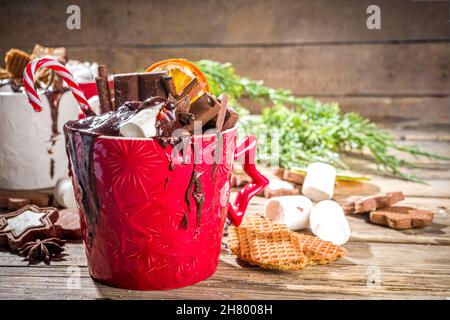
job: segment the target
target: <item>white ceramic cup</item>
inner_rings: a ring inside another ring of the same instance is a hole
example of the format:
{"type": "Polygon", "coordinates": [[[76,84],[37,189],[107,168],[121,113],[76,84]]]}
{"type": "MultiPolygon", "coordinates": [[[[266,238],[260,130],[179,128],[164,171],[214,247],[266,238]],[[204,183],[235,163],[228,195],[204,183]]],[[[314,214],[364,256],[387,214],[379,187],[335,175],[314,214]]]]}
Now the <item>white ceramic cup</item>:
{"type": "Polygon", "coordinates": [[[53,146],[50,140],[52,133],[52,121],[50,109],[47,97],[41,92],[39,96],[44,105],[43,112],[36,113],[29,104],[25,93],[5,92],[0,92],[0,189],[19,190],[28,190],[48,188],[53,187],[57,180],[68,175],[67,162],[63,130],[63,125],[68,121],[78,118],[79,107],[71,92],[67,90],[60,99],[57,127],[59,133],[53,146]],[[50,173],[53,169],[53,177],[50,173]]]}

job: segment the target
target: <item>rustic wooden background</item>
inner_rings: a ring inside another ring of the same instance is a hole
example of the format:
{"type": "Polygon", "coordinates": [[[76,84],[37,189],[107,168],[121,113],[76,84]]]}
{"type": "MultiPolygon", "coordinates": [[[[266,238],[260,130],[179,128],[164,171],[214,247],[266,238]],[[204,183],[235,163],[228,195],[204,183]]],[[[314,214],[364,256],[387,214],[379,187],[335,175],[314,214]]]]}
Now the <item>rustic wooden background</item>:
{"type": "MultiPolygon", "coordinates": [[[[373,118],[390,117],[394,119],[420,119],[427,122],[450,123],[450,16],[449,1],[416,1],[396,0],[384,1],[284,0],[270,1],[222,0],[218,1],[170,0],[151,1],[137,0],[120,1],[108,0],[91,1],[85,0],[34,0],[8,1],[0,0],[0,55],[12,47],[29,50],[37,43],[52,46],[67,46],[71,58],[106,63],[116,72],[140,70],[157,60],[173,57],[182,57],[195,60],[205,58],[232,62],[240,74],[263,80],[270,86],[288,88],[298,95],[315,96],[324,100],[338,101],[344,111],[355,110],[373,118]],[[66,9],[69,4],[78,4],[81,8],[81,30],[67,30],[66,25],[66,9]],[[381,6],[381,30],[367,30],[366,25],[366,9],[371,3],[381,6]]],[[[259,110],[253,106],[254,113],[259,110]]]]}

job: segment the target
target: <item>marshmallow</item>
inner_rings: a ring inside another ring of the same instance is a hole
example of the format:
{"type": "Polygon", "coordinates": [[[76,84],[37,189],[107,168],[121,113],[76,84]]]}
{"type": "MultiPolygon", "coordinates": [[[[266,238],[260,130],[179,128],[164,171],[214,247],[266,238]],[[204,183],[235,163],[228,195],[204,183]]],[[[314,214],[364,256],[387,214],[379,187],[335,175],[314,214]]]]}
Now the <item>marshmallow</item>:
{"type": "Polygon", "coordinates": [[[63,207],[68,208],[77,208],[74,192],[71,180],[70,178],[62,178],[57,181],[57,182],[54,189],[54,197],[57,204],[63,207]]]}
{"type": "Polygon", "coordinates": [[[340,205],[334,201],[330,200],[326,200],[318,203],[312,208],[310,215],[310,226],[314,235],[325,241],[330,241],[336,245],[341,245],[345,243],[349,240],[351,231],[347,220],[345,217],[344,212],[340,205]]]}
{"type": "Polygon", "coordinates": [[[307,171],[306,177],[304,181],[302,189],[302,193],[309,198],[314,201],[319,201],[331,199],[333,196],[336,177],[336,171],[334,167],[328,164],[324,163],[316,162],[318,163],[313,163],[308,166],[307,171]]]}
{"type": "Polygon", "coordinates": [[[85,63],[75,60],[69,60],[65,65],[67,69],[71,72],[74,78],[77,82],[90,82],[94,81],[96,76],[98,76],[98,64],[94,62],[95,63],[83,62],[85,63]]]}
{"type": "Polygon", "coordinates": [[[156,118],[159,112],[161,107],[150,108],[142,110],[126,122],[120,126],[120,131],[121,135],[125,137],[133,137],[148,138],[153,137],[157,135],[156,128],[156,118]]]}
{"type": "Polygon", "coordinates": [[[273,197],[267,201],[264,210],[265,216],[273,220],[287,225],[290,230],[297,230],[307,228],[309,224],[309,217],[310,211],[313,206],[311,200],[304,196],[296,195],[291,196],[273,197]]]}

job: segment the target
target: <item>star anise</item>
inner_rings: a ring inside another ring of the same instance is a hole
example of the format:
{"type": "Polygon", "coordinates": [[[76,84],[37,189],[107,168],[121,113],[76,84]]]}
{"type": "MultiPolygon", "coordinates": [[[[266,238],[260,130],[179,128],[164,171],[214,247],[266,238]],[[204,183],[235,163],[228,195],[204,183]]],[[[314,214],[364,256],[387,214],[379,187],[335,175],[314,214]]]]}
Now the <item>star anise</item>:
{"type": "Polygon", "coordinates": [[[42,240],[39,239],[35,241],[25,243],[19,250],[19,255],[26,256],[26,260],[33,262],[34,261],[43,261],[48,262],[53,257],[57,256],[63,252],[64,248],[65,241],[57,238],[50,238],[42,240]]]}

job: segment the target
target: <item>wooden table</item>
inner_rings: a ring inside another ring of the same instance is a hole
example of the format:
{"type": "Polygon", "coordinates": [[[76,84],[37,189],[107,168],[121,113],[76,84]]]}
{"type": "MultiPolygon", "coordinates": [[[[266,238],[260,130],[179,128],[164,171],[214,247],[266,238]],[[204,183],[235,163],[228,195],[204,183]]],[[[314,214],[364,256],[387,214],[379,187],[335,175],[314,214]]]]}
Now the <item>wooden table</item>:
{"type": "MultiPolygon", "coordinates": [[[[366,216],[348,216],[352,232],[351,240],[344,246],[348,251],[347,256],[332,265],[314,266],[299,272],[285,272],[264,270],[241,263],[227,251],[222,252],[217,273],[207,280],[190,287],[170,291],[154,292],[130,291],[109,287],[93,281],[88,273],[83,243],[68,243],[65,256],[49,265],[42,264],[30,265],[21,258],[6,251],[0,251],[0,299],[147,299],[342,299],[390,298],[411,299],[445,299],[450,297],[450,162],[423,160],[417,163],[422,167],[413,171],[427,181],[427,185],[406,182],[386,177],[374,176],[372,183],[385,191],[401,190],[407,195],[404,204],[430,210],[435,213],[433,224],[425,229],[398,231],[369,223],[366,216]]],[[[415,124],[403,123],[394,127],[394,132],[406,143],[417,142],[425,149],[450,156],[450,138],[448,127],[419,127],[415,124]]],[[[348,158],[354,168],[366,173],[373,173],[373,166],[365,158],[348,158]]],[[[251,203],[248,213],[252,214],[262,212],[263,198],[257,197],[251,203]]],[[[345,193],[337,196],[343,198],[345,193]]]]}

